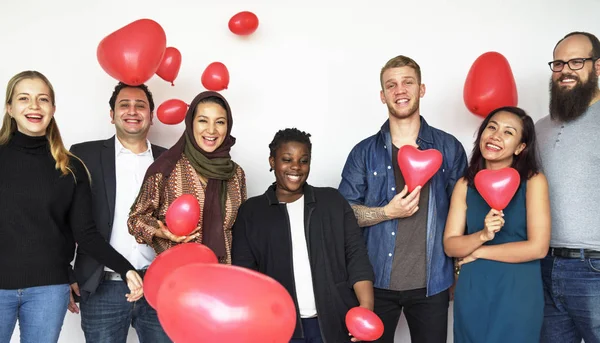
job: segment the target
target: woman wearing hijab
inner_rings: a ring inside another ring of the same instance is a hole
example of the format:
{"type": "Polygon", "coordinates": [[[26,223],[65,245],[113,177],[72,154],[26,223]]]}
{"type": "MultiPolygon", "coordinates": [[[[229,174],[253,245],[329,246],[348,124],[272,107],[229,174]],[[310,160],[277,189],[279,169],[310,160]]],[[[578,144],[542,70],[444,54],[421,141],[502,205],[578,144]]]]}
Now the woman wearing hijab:
{"type": "Polygon", "coordinates": [[[154,162],[148,169],[138,197],[132,207],[128,222],[129,232],[141,243],[145,243],[153,247],[158,254],[179,243],[192,241],[206,245],[217,255],[220,263],[231,264],[231,229],[235,220],[239,206],[247,198],[245,175],[243,169],[230,159],[230,149],[235,143],[235,138],[230,134],[233,122],[230,108],[225,98],[217,92],[207,91],[197,95],[190,105],[185,118],[185,131],[177,143],[154,162]],[[201,219],[196,230],[188,236],[177,236],[171,233],[164,223],[165,214],[172,203],[183,194],[193,194],[199,202],[201,210],[201,219]]]}

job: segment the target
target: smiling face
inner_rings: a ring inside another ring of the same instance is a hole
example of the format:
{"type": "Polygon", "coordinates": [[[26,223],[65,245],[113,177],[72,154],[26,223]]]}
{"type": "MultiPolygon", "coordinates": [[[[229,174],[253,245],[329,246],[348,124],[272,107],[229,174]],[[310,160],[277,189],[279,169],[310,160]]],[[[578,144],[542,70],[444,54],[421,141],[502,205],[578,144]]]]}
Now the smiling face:
{"type": "Polygon", "coordinates": [[[202,102],[197,105],[194,117],[193,128],[194,137],[197,144],[202,150],[209,153],[215,151],[223,142],[227,135],[228,126],[226,110],[219,104],[212,102],[202,102]]]}
{"type": "Polygon", "coordinates": [[[420,84],[416,71],[409,66],[400,67],[387,69],[382,75],[382,84],[383,88],[380,93],[381,102],[387,105],[390,117],[400,119],[404,119],[418,113],[420,100],[425,95],[425,84],[420,84]]]}
{"type": "Polygon", "coordinates": [[[276,192],[278,201],[287,203],[292,202],[300,198],[303,193],[303,187],[308,177],[310,170],[310,153],[307,145],[299,142],[289,141],[281,144],[277,150],[274,157],[269,157],[269,163],[275,174],[277,187],[276,192]]]}
{"type": "Polygon", "coordinates": [[[515,155],[521,154],[526,145],[522,141],[523,124],[521,119],[514,114],[506,111],[500,111],[492,116],[487,125],[482,132],[479,144],[482,156],[485,160],[487,169],[497,169],[511,166],[515,155]]]}
{"type": "Polygon", "coordinates": [[[33,79],[24,79],[18,82],[15,86],[11,100],[11,103],[6,105],[7,111],[11,117],[15,119],[18,131],[29,136],[42,136],[46,134],[46,130],[55,112],[54,100],[52,98],[50,89],[46,83],[37,77],[33,79]]]}
{"type": "Polygon", "coordinates": [[[133,137],[140,137],[145,139],[152,124],[153,113],[151,112],[147,96],[143,90],[139,88],[126,87],[121,90],[116,98],[115,109],[110,111],[111,121],[115,125],[118,136],[122,138],[133,137]]]}

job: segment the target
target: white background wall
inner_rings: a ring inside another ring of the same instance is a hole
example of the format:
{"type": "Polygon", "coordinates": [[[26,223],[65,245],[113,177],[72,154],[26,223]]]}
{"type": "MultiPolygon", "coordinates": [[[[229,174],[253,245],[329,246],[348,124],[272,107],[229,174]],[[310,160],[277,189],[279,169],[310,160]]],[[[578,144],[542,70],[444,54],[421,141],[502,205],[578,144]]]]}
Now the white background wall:
{"type": "MultiPolygon", "coordinates": [[[[188,102],[203,89],[199,78],[209,62],[220,61],[228,66],[231,77],[230,88],[223,93],[231,103],[234,117],[233,135],[238,139],[232,151],[233,158],[246,170],[249,196],[261,194],[274,179],[268,171],[268,145],[277,129],[296,127],[312,133],[313,149],[312,170],[309,182],[315,185],[337,187],[344,162],[350,149],[362,139],[375,133],[387,117],[385,106],[379,102],[379,70],[388,59],[399,54],[411,56],[421,65],[427,92],[421,103],[422,113],[430,124],[454,134],[469,152],[480,118],[468,112],[463,103],[462,90],[469,67],[481,53],[494,50],[504,54],[512,66],[520,97],[519,104],[536,120],[547,114],[549,69],[546,63],[551,60],[554,43],[572,30],[584,30],[600,35],[600,0],[559,0],[499,1],[464,0],[378,1],[367,2],[266,0],[256,1],[158,0],[52,1],[29,0],[5,1],[0,4],[0,41],[2,45],[0,76],[2,88],[14,74],[27,69],[39,70],[51,80],[57,93],[57,120],[67,146],[80,141],[110,137],[115,131],[109,120],[108,100],[116,83],[101,68],[96,59],[96,48],[101,39],[113,31],[137,19],[150,18],[161,24],[167,35],[167,45],[177,47],[183,55],[181,71],[174,87],[156,76],[148,82],[157,103],[176,97],[188,102]],[[229,33],[227,23],[232,14],[248,9],[259,15],[259,30],[247,39],[229,33]]],[[[169,148],[181,134],[183,126],[167,126],[155,120],[150,139],[169,148]]],[[[59,342],[83,342],[78,316],[68,313],[59,342]]],[[[400,322],[396,342],[410,342],[405,322],[400,322]]],[[[132,334],[128,342],[138,342],[132,334]]],[[[18,342],[17,332],[11,342],[18,342]]],[[[452,335],[449,323],[449,342],[452,335]]]]}

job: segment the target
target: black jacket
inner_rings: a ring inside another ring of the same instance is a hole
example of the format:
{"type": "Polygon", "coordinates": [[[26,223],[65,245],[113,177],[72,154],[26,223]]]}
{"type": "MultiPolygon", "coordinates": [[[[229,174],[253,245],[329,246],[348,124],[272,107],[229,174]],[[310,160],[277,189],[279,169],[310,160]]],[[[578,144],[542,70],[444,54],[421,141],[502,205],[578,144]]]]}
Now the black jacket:
{"type": "MultiPolygon", "coordinates": [[[[304,224],[313,281],[313,286],[319,322],[324,343],[336,343],[348,341],[348,333],[345,323],[345,315],[350,308],[359,305],[352,287],[356,282],[366,280],[373,281],[374,276],[363,238],[354,213],[349,204],[335,188],[316,188],[305,183],[304,190],[304,224]]],[[[297,324],[293,338],[303,338],[301,322],[297,306],[293,268],[290,225],[286,205],[278,203],[274,184],[262,195],[248,199],[240,208],[233,228],[232,251],[232,264],[256,270],[271,277],[283,285],[291,295],[296,306],[297,324]]]]}
{"type": "MultiPolygon", "coordinates": [[[[91,175],[92,201],[94,221],[98,230],[106,240],[110,242],[113,222],[116,192],[115,143],[116,136],[107,140],[91,141],[73,145],[69,151],[84,162],[91,175]]],[[[96,290],[102,279],[104,266],[88,255],[78,249],[75,262],[74,275],[76,280],[70,280],[70,282],[78,281],[82,297],[87,297],[96,290]]],[[[151,146],[154,160],[167,149],[152,144],[151,146]]]]}

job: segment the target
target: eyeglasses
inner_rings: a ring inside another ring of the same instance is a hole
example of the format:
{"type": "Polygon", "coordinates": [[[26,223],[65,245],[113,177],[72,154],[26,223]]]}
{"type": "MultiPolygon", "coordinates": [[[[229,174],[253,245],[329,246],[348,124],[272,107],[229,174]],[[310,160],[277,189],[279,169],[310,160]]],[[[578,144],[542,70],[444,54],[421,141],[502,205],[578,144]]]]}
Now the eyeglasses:
{"type": "Polygon", "coordinates": [[[589,60],[595,61],[599,58],[590,57],[592,58],[575,58],[567,61],[557,60],[549,62],[548,64],[553,72],[558,72],[562,71],[565,65],[568,64],[569,68],[574,71],[582,69],[584,66],[586,61],[589,60]]]}

